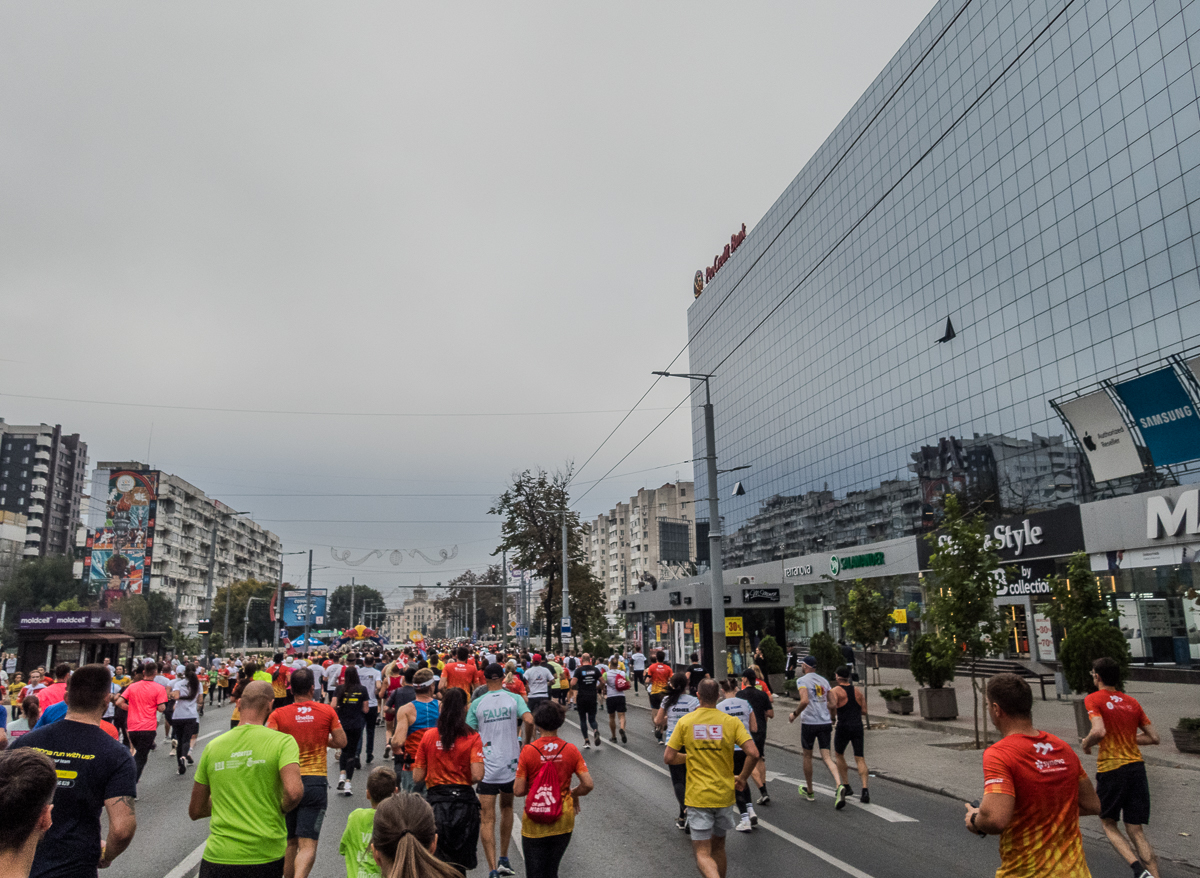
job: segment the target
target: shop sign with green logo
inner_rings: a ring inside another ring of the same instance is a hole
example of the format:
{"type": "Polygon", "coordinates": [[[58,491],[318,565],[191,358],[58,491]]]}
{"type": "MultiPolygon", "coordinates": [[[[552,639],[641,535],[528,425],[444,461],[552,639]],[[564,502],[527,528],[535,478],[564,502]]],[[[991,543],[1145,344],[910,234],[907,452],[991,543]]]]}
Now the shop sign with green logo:
{"type": "Polygon", "coordinates": [[[839,559],[835,554],[830,556],[830,569],[832,576],[837,577],[841,571],[866,567],[881,566],[885,564],[885,557],[883,552],[872,552],[839,559]]]}

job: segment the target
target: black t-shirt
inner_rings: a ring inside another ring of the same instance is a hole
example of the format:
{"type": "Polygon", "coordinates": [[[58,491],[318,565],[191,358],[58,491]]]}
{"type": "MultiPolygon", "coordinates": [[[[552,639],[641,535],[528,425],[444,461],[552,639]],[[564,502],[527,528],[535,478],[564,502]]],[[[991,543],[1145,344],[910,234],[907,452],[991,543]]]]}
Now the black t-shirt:
{"type": "Polygon", "coordinates": [[[693,663],[687,669],[689,692],[694,696],[699,683],[707,676],[707,671],[704,666],[697,663],[693,663]]]}
{"type": "Polygon", "coordinates": [[[366,727],[366,716],[363,712],[362,705],[368,701],[368,692],[361,684],[349,687],[340,686],[335,690],[334,697],[337,701],[337,711],[339,719],[345,729],[352,730],[359,730],[366,727]]]}
{"type": "Polygon", "coordinates": [[[756,719],[756,737],[761,739],[765,737],[768,719],[766,714],[768,710],[772,709],[772,703],[766,694],[754,687],[747,687],[740,690],[736,696],[750,703],[756,719]]]}
{"type": "Polygon", "coordinates": [[[580,665],[574,672],[573,677],[577,682],[577,702],[597,701],[597,685],[600,678],[600,672],[596,667],[589,665],[580,665]]]}
{"type": "Polygon", "coordinates": [[[81,876],[96,876],[101,850],[101,829],[100,816],[106,800],[122,796],[137,797],[136,766],[128,750],[113,739],[98,726],[64,719],[21,736],[10,747],[32,747],[46,754],[55,762],[59,778],[53,801],[52,826],[38,846],[30,874],[36,878],[77,878],[81,876]]]}
{"type": "Polygon", "coordinates": [[[394,689],[387,699],[386,706],[394,711],[406,704],[416,700],[416,695],[415,688],[411,685],[406,684],[394,689]]]}

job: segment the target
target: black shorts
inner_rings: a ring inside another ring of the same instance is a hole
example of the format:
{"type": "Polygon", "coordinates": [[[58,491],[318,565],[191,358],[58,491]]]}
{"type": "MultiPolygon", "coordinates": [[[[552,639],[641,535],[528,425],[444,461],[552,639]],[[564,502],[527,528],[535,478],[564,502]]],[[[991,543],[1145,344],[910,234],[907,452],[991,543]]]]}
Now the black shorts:
{"type": "Polygon", "coordinates": [[[1150,815],[1150,799],[1148,783],[1144,761],[1127,764],[1106,772],[1098,772],[1096,780],[1096,789],[1101,804],[1100,819],[1122,820],[1127,824],[1148,825],[1150,815]]]}
{"type": "Polygon", "coordinates": [[[284,872],[285,858],[268,863],[249,865],[235,865],[217,864],[201,859],[199,878],[282,878],[284,872]]]}
{"type": "Polygon", "coordinates": [[[765,760],[766,740],[764,733],[755,733],[751,736],[753,742],[758,750],[759,754],[760,760],[765,760]]]}
{"type": "Polygon", "coordinates": [[[854,756],[861,758],[864,754],[864,729],[862,725],[844,725],[840,723],[836,726],[833,738],[834,751],[838,754],[844,754],[848,745],[852,745],[854,756]]]}
{"type": "Polygon", "coordinates": [[[611,714],[616,713],[627,713],[626,697],[623,694],[618,696],[610,696],[606,697],[606,711],[611,714]]]}
{"type": "Polygon", "coordinates": [[[659,710],[665,693],[652,693],[648,695],[651,709],[655,711],[659,710]]]}
{"type": "Polygon", "coordinates": [[[531,713],[541,704],[550,700],[548,696],[539,696],[535,697],[530,697],[527,701],[527,705],[531,713]]]}
{"type": "Polygon", "coordinates": [[[318,840],[327,807],[328,780],[324,777],[312,776],[302,776],[303,794],[300,805],[285,814],[285,820],[288,839],[302,838],[318,840]]]}
{"type": "Polygon", "coordinates": [[[479,796],[487,795],[492,796],[502,794],[500,793],[512,794],[514,790],[514,781],[510,781],[506,783],[498,784],[489,783],[482,781],[477,784],[476,791],[479,796]]]}
{"type": "Polygon", "coordinates": [[[803,751],[811,751],[816,743],[822,751],[830,749],[830,742],[832,725],[819,725],[801,724],[801,746],[803,751]]]}

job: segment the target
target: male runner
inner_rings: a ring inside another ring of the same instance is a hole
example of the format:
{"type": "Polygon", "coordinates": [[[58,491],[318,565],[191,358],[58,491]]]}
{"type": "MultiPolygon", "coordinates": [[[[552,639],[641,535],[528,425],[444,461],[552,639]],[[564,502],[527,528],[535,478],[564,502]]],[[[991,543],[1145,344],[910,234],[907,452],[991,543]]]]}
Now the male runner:
{"type": "Polygon", "coordinates": [[[860,802],[867,805],[870,801],[868,786],[868,769],[865,757],[863,718],[866,708],[866,698],[863,690],[852,685],[852,668],[843,664],[835,672],[836,684],[828,696],[829,707],[836,720],[833,742],[835,758],[839,773],[839,790],[835,798],[835,809],[843,807],[847,796],[854,795],[849,783],[848,767],[844,756],[847,745],[852,745],[861,785],[860,802]]]}
{"type": "Polygon", "coordinates": [[[506,670],[499,663],[491,663],[484,672],[488,692],[469,704],[466,723],[480,734],[484,750],[484,776],[476,788],[481,807],[480,835],[490,871],[489,878],[516,874],[509,863],[508,852],[513,823],[513,786],[522,745],[530,743],[533,736],[533,719],[524,699],[502,688],[506,670]],[[500,857],[496,857],[495,826],[495,808],[497,796],[500,800],[500,857]]]}
{"type": "Polygon", "coordinates": [[[300,771],[304,794],[299,805],[285,815],[287,838],[284,871],[285,878],[307,878],[314,866],[319,836],[327,805],[327,747],[339,749],[347,745],[347,737],[335,709],[314,700],[314,678],[310,669],[302,668],[291,674],[291,690],[295,702],[273,710],[268,719],[266,727],[292,735],[299,749],[300,771]]]}
{"type": "Polygon", "coordinates": [[[602,673],[592,663],[591,656],[585,652],[580,659],[580,663],[571,677],[570,688],[576,695],[576,707],[580,720],[584,740],[583,749],[590,749],[588,727],[590,722],[596,746],[601,746],[601,738],[596,717],[598,705],[598,684],[602,673]]]}
{"type": "Polygon", "coordinates": [[[968,830],[978,835],[1000,834],[1001,865],[996,876],[1046,875],[1056,878],[1090,878],[1079,828],[1079,817],[1098,814],[1102,805],[1074,750],[1056,736],[1035,729],[1032,722],[1032,692],[1027,682],[1016,674],[1004,673],[992,677],[985,686],[989,717],[1003,737],[983,754],[984,792],[979,808],[966,803],[964,823],[968,830]]]}
{"type": "Polygon", "coordinates": [[[627,743],[626,724],[627,703],[625,693],[629,685],[626,672],[619,668],[619,658],[614,655],[610,660],[608,669],[602,671],[606,694],[606,709],[610,730],[610,740],[616,743],[619,717],[619,729],[622,743],[627,743]],[[618,687],[624,682],[624,689],[618,687]]]}
{"type": "Polygon", "coordinates": [[[165,712],[169,700],[167,690],[154,681],[156,663],[151,661],[145,664],[141,679],[129,685],[118,699],[117,706],[127,711],[127,725],[128,737],[135,750],[136,780],[139,780],[147,762],[150,751],[154,748],[159,713],[165,712]]]}
{"type": "Polygon", "coordinates": [[[717,709],[720,687],[714,679],[704,679],[698,689],[700,707],[678,720],[664,750],[664,762],[669,765],[686,764],[688,777],[685,798],[691,840],[699,872],[705,878],[723,878],[727,872],[725,837],[728,830],[735,828],[736,821],[733,816],[737,789],[743,789],[759,755],[750,735],[741,721],[717,709]],[[741,772],[734,776],[734,746],[742,747],[746,755],[741,772]]]}
{"type": "Polygon", "coordinates": [[[1100,817],[1105,834],[1114,848],[1129,864],[1136,878],[1159,877],[1157,858],[1145,835],[1144,826],[1149,822],[1150,798],[1145,766],[1139,745],[1158,745],[1159,738],[1143,709],[1133,697],[1118,691],[1120,680],[1120,665],[1109,657],[1093,661],[1092,678],[1098,690],[1084,698],[1092,729],[1082,741],[1082,750],[1089,755],[1093,746],[1099,742],[1096,788],[1101,804],[1100,817]],[[1123,814],[1128,840],[1121,834],[1118,822],[1123,814]]]}
{"type": "MultiPolygon", "coordinates": [[[[673,674],[671,667],[665,663],[666,656],[664,651],[660,650],[655,653],[655,662],[646,668],[644,676],[649,688],[649,699],[652,721],[660,708],[669,682],[673,674]]],[[[655,725],[655,736],[661,744],[665,744],[661,731],[655,725]]]]}
{"type": "Polygon", "coordinates": [[[703,665],[699,664],[699,654],[694,652],[689,656],[690,663],[685,671],[688,677],[688,684],[689,694],[696,695],[699,682],[708,676],[708,672],[703,665]]]}
{"type": "Polygon", "coordinates": [[[396,773],[399,778],[401,792],[413,792],[415,787],[412,770],[418,748],[425,731],[436,726],[439,713],[439,703],[434,699],[433,688],[437,678],[429,668],[417,670],[413,678],[415,700],[399,707],[396,713],[395,730],[390,741],[396,773]]]}
{"type": "Polygon", "coordinates": [[[643,681],[643,677],[646,666],[646,657],[639,649],[634,652],[630,658],[635,694],[639,693],[639,686],[643,681]]]}
{"type": "MultiPolygon", "coordinates": [[[[757,726],[753,709],[749,702],[737,696],[736,680],[732,679],[721,680],[722,699],[716,707],[722,712],[741,721],[753,740],[757,726]]],[[[736,789],[736,803],[741,820],[734,829],[741,832],[750,832],[758,821],[751,799],[749,786],[745,785],[742,789],[736,789]]],[[[735,775],[740,775],[745,763],[745,751],[739,746],[735,746],[733,771],[735,775]]]]}
{"type": "Polygon", "coordinates": [[[365,763],[369,764],[373,762],[375,731],[379,723],[380,704],[379,699],[382,677],[381,672],[369,658],[360,664],[358,671],[361,685],[366,688],[368,695],[368,711],[366,717],[365,733],[360,740],[360,745],[365,742],[367,755],[365,763]]]}
{"type": "Polygon", "coordinates": [[[744,682],[743,688],[739,690],[737,697],[749,703],[754,713],[756,727],[752,737],[760,756],[753,767],[753,777],[760,793],[758,805],[766,805],[770,803],[770,797],[766,786],[765,751],[767,726],[769,719],[774,718],[773,702],[770,695],[758,688],[757,673],[751,668],[747,668],[742,675],[744,682]]]}
{"type": "Polygon", "coordinates": [[[837,769],[830,754],[832,719],[829,712],[828,697],[830,686],[827,680],[816,672],[816,659],[809,654],[800,660],[803,676],[796,680],[801,704],[789,716],[789,723],[794,722],[798,715],[801,720],[801,744],[805,785],[799,788],[800,796],[811,803],[815,801],[812,778],[813,774],[813,748],[815,744],[836,785],[835,808],[844,808],[845,791],[840,781],[837,769]]]}

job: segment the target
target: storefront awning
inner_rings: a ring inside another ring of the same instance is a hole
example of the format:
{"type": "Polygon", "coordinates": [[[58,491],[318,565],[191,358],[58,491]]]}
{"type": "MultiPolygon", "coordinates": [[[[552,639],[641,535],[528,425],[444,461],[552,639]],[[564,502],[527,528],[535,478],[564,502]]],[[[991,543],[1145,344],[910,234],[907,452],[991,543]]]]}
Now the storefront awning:
{"type": "Polygon", "coordinates": [[[129,642],[135,639],[128,634],[104,632],[100,633],[86,632],[75,632],[73,633],[57,633],[48,635],[44,638],[44,642],[103,642],[112,643],[129,642]]]}

